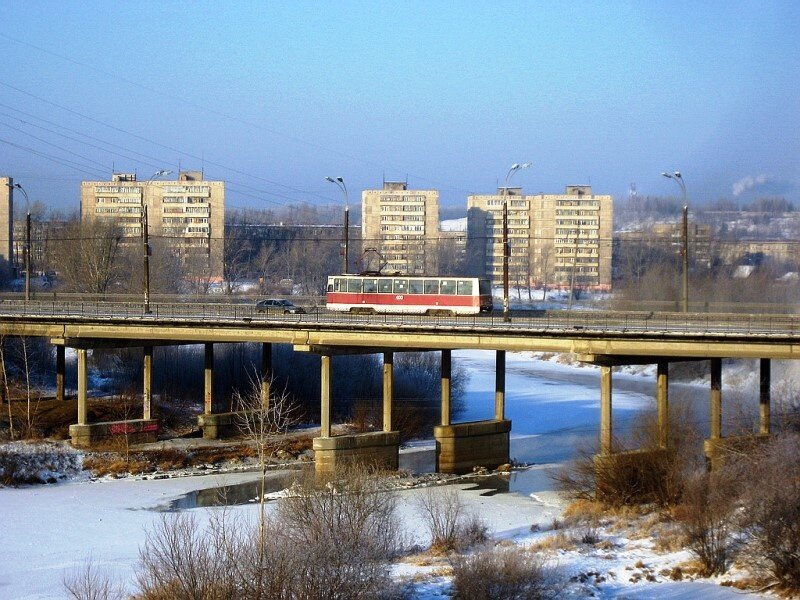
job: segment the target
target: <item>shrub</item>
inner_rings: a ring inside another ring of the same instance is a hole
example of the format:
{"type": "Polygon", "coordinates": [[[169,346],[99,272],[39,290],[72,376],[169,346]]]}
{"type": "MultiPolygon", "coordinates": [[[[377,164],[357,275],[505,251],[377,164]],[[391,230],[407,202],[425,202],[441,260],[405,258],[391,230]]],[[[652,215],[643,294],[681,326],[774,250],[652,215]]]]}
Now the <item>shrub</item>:
{"type": "Polygon", "coordinates": [[[702,566],[701,574],[705,576],[724,573],[735,549],[735,541],[733,528],[736,496],[733,481],[724,471],[712,473],[699,472],[688,481],[684,492],[683,501],[676,511],[682,533],[686,537],[688,549],[697,557],[702,566]]]}
{"type": "Polygon", "coordinates": [[[94,560],[89,557],[80,571],[65,573],[62,579],[62,584],[67,595],[75,600],[111,600],[122,599],[126,597],[123,587],[116,582],[106,573],[100,570],[94,560]]]}
{"type": "Polygon", "coordinates": [[[543,561],[538,555],[518,549],[495,549],[467,556],[459,556],[452,561],[453,571],[453,598],[471,600],[489,600],[502,599],[512,600],[557,598],[561,588],[554,574],[548,571],[543,561]]]}
{"type": "Polygon", "coordinates": [[[277,520],[281,528],[281,534],[290,548],[303,550],[297,558],[298,575],[293,582],[294,598],[378,598],[392,587],[387,561],[400,553],[405,546],[396,509],[397,499],[395,494],[387,489],[379,473],[366,473],[363,467],[352,466],[326,480],[316,480],[310,477],[292,488],[292,493],[278,507],[277,520]]]}
{"type": "Polygon", "coordinates": [[[446,553],[455,550],[462,550],[476,544],[486,541],[488,534],[487,528],[481,519],[467,510],[462,501],[456,488],[451,486],[424,488],[416,499],[416,505],[417,511],[428,531],[431,541],[431,549],[436,552],[446,553]]]}
{"type": "Polygon", "coordinates": [[[797,591],[800,587],[800,436],[793,434],[775,438],[742,467],[748,476],[742,478],[742,506],[740,523],[745,531],[748,542],[745,548],[745,555],[751,565],[766,571],[784,586],[797,591]]]}

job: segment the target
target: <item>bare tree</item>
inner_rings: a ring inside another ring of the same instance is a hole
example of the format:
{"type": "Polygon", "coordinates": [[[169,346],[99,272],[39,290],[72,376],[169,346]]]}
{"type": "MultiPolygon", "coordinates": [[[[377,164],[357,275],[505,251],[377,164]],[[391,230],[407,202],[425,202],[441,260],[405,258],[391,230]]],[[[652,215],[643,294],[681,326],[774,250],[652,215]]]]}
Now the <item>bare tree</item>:
{"type": "MultiPolygon", "coordinates": [[[[297,406],[285,390],[280,394],[271,394],[266,403],[259,382],[251,380],[249,389],[242,394],[237,390],[234,394],[234,405],[238,415],[237,423],[240,430],[249,441],[255,445],[261,473],[259,500],[259,540],[259,556],[263,559],[264,549],[263,543],[266,533],[265,497],[266,474],[270,459],[274,456],[288,430],[297,423],[297,406]]],[[[272,391],[274,381],[270,381],[269,386],[272,391]]]]}
{"type": "Polygon", "coordinates": [[[94,221],[90,221],[70,223],[64,230],[60,240],[52,246],[57,254],[55,263],[69,289],[80,292],[103,294],[122,281],[125,271],[122,261],[122,251],[121,247],[122,235],[121,230],[117,225],[98,220],[94,221]]]}

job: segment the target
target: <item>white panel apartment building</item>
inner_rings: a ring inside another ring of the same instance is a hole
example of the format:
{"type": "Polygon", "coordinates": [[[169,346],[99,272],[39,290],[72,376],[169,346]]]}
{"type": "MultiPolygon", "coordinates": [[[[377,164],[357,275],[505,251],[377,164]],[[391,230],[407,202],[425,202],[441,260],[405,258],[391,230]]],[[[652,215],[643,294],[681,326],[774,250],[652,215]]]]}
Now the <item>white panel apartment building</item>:
{"type": "Polygon", "coordinates": [[[385,262],[384,271],[415,275],[436,274],[437,243],[439,235],[439,219],[438,190],[409,190],[405,182],[385,182],[382,189],[363,190],[362,195],[362,243],[364,250],[371,247],[379,250],[385,262]]]}
{"type": "Polygon", "coordinates": [[[568,287],[572,285],[594,289],[611,289],[611,265],[613,202],[611,195],[594,195],[590,186],[573,185],[567,186],[564,194],[546,194],[524,195],[521,188],[499,189],[495,195],[472,195],[468,197],[468,255],[471,261],[470,269],[473,273],[490,278],[496,284],[502,283],[503,269],[503,204],[508,202],[508,223],[511,252],[509,260],[509,277],[512,285],[541,285],[568,287]]]}
{"type": "Polygon", "coordinates": [[[81,183],[81,220],[101,219],[112,220],[118,224],[124,237],[140,237],[142,232],[142,219],[143,207],[147,206],[150,237],[164,239],[181,257],[185,263],[201,266],[210,278],[222,278],[223,272],[225,182],[204,180],[202,172],[184,171],[179,174],[178,180],[137,181],[135,174],[123,173],[114,174],[111,181],[86,181],[81,183]]]}

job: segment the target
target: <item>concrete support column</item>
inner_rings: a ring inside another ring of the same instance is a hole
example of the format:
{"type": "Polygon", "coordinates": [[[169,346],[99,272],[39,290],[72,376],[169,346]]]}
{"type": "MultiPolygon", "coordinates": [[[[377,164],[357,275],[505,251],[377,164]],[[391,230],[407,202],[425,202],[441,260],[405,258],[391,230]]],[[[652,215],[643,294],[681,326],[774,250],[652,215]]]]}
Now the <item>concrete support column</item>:
{"type": "Polygon", "coordinates": [[[331,368],[331,356],[322,354],[321,357],[321,430],[320,437],[326,438],[331,437],[331,393],[332,389],[331,368]]]}
{"type": "Polygon", "coordinates": [[[601,381],[600,385],[601,391],[600,422],[600,454],[604,455],[608,455],[612,453],[612,368],[604,365],[601,369],[601,381]]]}
{"type": "Polygon", "coordinates": [[[495,420],[499,421],[505,419],[505,377],[506,351],[499,349],[496,353],[496,366],[495,389],[495,420]]]}
{"type": "Polygon", "coordinates": [[[77,349],[77,377],[78,399],[78,410],[77,421],[79,425],[84,425],[88,423],[88,413],[87,398],[88,380],[87,353],[87,349],[77,349]]]}
{"type": "Polygon", "coordinates": [[[214,406],[213,399],[213,380],[214,358],[213,343],[205,343],[204,354],[204,412],[207,414],[212,414],[214,406]]]}
{"type": "Polygon", "coordinates": [[[272,374],[272,343],[262,343],[261,366],[261,371],[260,376],[261,382],[261,400],[263,410],[269,407],[270,401],[272,374]]]}
{"type": "Polygon", "coordinates": [[[721,381],[721,359],[717,358],[710,359],[710,377],[711,381],[710,406],[711,415],[710,430],[710,439],[720,439],[722,436],[722,404],[721,381]]]}
{"type": "Polygon", "coordinates": [[[64,389],[65,391],[65,346],[61,345],[56,345],[56,397],[57,401],[64,401],[65,397],[64,389]]]}
{"type": "Polygon", "coordinates": [[[771,415],[770,411],[771,397],[771,363],[770,359],[760,359],[760,381],[759,404],[759,432],[762,436],[770,434],[771,424],[771,415]]]}
{"type": "Polygon", "coordinates": [[[393,384],[393,352],[385,352],[383,355],[383,431],[388,432],[392,431],[393,384]]]}
{"type": "Polygon", "coordinates": [[[143,347],[143,391],[142,395],[143,405],[143,419],[148,420],[151,418],[152,401],[152,377],[153,349],[152,345],[143,347]]]}
{"type": "Polygon", "coordinates": [[[669,410],[668,393],[669,379],[668,377],[669,363],[665,361],[659,361],[657,364],[657,415],[658,437],[658,444],[660,448],[667,448],[669,441],[669,410]]]}
{"type": "Polygon", "coordinates": [[[451,350],[442,350],[441,363],[441,425],[446,426],[451,425],[451,350]]]}

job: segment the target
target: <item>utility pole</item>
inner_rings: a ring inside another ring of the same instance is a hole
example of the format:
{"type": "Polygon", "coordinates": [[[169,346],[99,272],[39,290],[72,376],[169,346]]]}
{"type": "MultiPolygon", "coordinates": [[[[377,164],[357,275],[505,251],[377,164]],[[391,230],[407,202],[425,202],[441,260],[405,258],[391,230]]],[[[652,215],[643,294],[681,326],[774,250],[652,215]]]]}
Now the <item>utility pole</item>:
{"type": "Polygon", "coordinates": [[[26,241],[24,249],[24,259],[26,275],[25,278],[25,299],[26,301],[30,300],[30,278],[31,262],[30,258],[31,252],[31,214],[29,210],[26,214],[26,241]]]}
{"type": "Polygon", "coordinates": [[[688,205],[684,204],[682,214],[683,214],[682,225],[682,293],[683,313],[689,312],[689,289],[688,274],[689,270],[688,255],[688,205]]]}
{"type": "Polygon", "coordinates": [[[665,177],[674,181],[678,184],[681,190],[683,199],[682,242],[681,254],[682,262],[682,309],[685,314],[689,311],[689,283],[688,260],[688,207],[686,187],[684,180],[680,171],[675,171],[672,173],[664,172],[660,173],[665,177]]]}
{"type": "Polygon", "coordinates": [[[573,257],[573,262],[571,271],[570,284],[570,293],[568,305],[568,310],[571,310],[573,302],[574,296],[574,289],[576,266],[578,255],[579,245],[579,241],[580,227],[578,224],[578,229],[576,230],[575,243],[573,257]]]}
{"type": "Polygon", "coordinates": [[[509,264],[511,253],[508,224],[508,187],[510,179],[517,171],[531,167],[531,163],[515,163],[510,168],[506,175],[504,188],[502,189],[503,207],[503,320],[510,323],[509,302],[509,264]]]}
{"type": "Polygon", "coordinates": [[[344,221],[343,268],[343,274],[347,274],[349,270],[349,196],[343,177],[340,176],[335,178],[330,177],[326,177],[325,180],[336,185],[343,193],[345,203],[344,214],[344,221]]]}
{"type": "Polygon", "coordinates": [[[510,246],[508,226],[508,205],[504,195],[508,191],[504,187],[503,218],[502,224],[503,228],[503,288],[504,292],[503,299],[503,321],[510,322],[509,307],[509,264],[511,252],[510,246]]]}
{"type": "Polygon", "coordinates": [[[143,281],[144,303],[144,314],[150,314],[150,268],[149,261],[150,253],[147,205],[143,205],[141,223],[141,234],[143,246],[143,281]]]}

